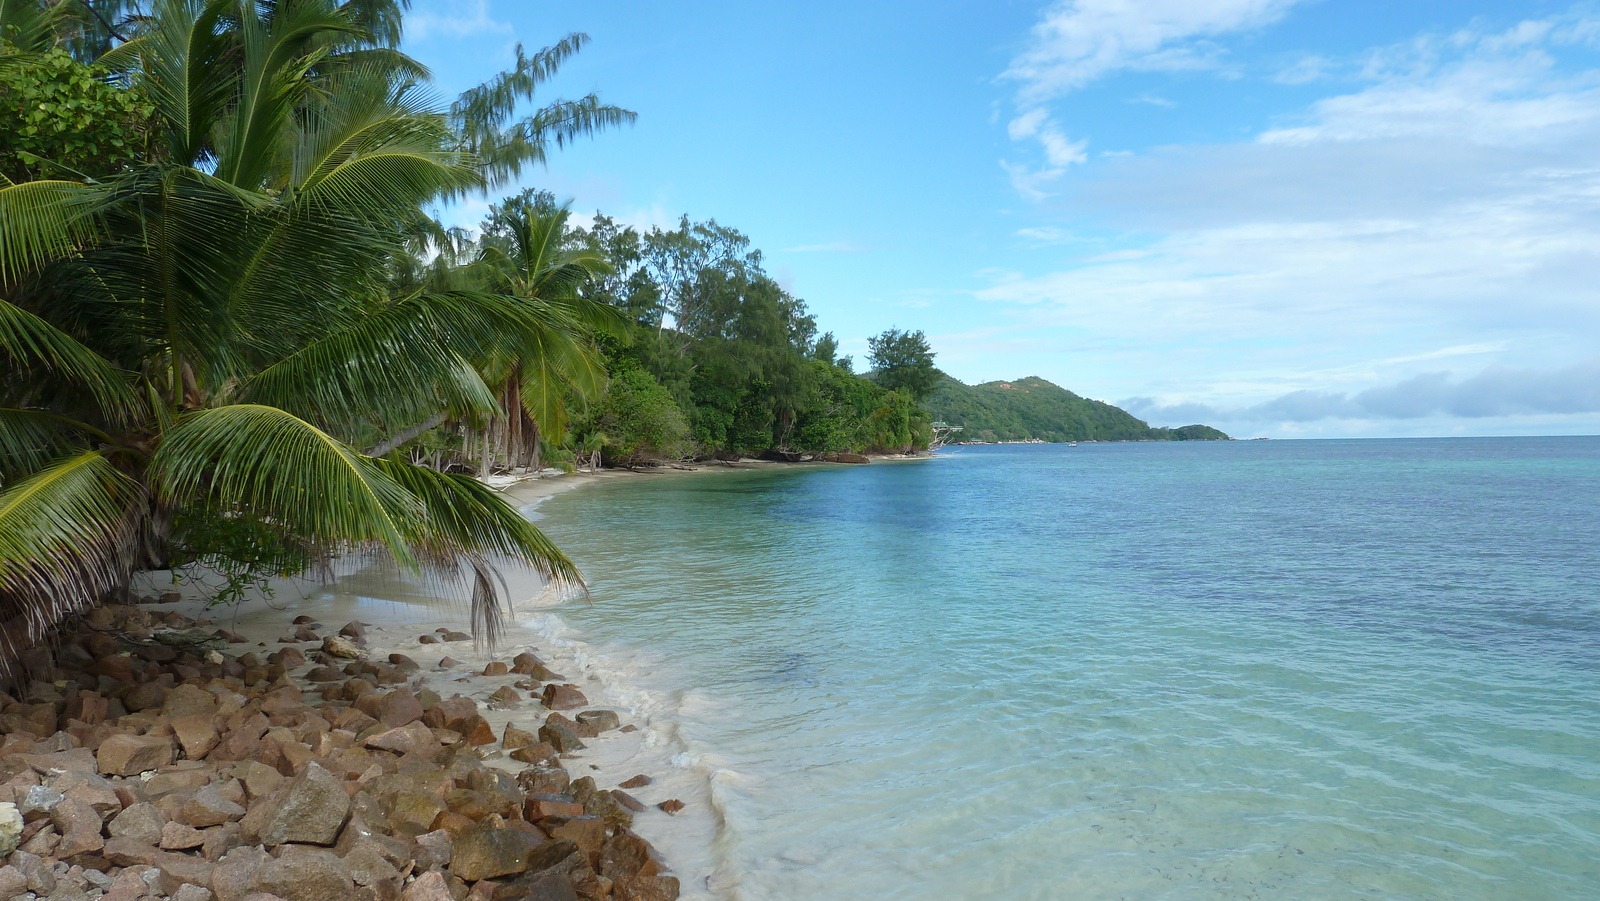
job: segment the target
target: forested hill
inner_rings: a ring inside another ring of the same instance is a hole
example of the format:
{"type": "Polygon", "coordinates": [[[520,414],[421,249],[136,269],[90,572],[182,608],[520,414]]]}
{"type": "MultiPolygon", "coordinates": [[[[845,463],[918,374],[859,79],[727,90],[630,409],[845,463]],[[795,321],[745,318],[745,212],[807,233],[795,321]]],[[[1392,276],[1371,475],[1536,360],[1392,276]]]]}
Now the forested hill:
{"type": "Polygon", "coordinates": [[[1154,428],[1118,407],[1099,401],[1086,399],[1041,378],[1032,377],[1011,381],[997,381],[970,386],[941,373],[942,378],[924,405],[934,420],[965,427],[959,438],[970,441],[998,441],[1032,439],[1048,441],[1109,440],[1227,440],[1227,434],[1205,425],[1191,425],[1176,429],[1154,428]]]}

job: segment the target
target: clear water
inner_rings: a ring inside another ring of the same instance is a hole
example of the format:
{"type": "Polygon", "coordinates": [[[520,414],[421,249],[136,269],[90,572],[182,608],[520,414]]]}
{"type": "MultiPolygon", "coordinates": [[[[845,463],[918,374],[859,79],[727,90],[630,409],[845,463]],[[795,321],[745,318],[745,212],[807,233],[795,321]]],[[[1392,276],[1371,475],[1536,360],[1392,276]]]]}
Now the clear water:
{"type": "Polygon", "coordinates": [[[592,582],[595,602],[560,614],[604,654],[641,665],[674,696],[686,760],[708,770],[724,825],[711,884],[727,896],[754,899],[1589,899],[1600,897],[1600,438],[1150,444],[971,448],[929,462],[624,479],[551,498],[542,525],[574,555],[592,582]]]}

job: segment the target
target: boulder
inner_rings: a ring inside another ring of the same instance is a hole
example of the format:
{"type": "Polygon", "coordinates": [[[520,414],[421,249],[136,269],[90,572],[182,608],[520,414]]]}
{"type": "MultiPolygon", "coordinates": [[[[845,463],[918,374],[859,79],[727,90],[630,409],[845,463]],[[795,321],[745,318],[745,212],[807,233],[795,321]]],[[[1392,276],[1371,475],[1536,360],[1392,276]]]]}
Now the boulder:
{"type": "Polygon", "coordinates": [[[482,672],[482,676],[503,676],[509,674],[509,668],[507,664],[501,661],[494,661],[487,664],[482,672]]]}
{"type": "Polygon", "coordinates": [[[529,834],[519,829],[481,827],[465,834],[455,841],[450,866],[451,872],[468,882],[521,873],[527,869],[532,840],[529,834]]]}
{"type": "Polygon", "coordinates": [[[240,819],[245,815],[246,809],[223,795],[221,785],[211,784],[200,788],[183,806],[178,819],[191,827],[200,828],[215,826],[240,819]]]}
{"type": "Polygon", "coordinates": [[[619,784],[619,788],[626,789],[633,789],[647,786],[653,783],[653,779],[647,775],[639,774],[619,784]]]}
{"type": "Polygon", "coordinates": [[[441,640],[448,642],[470,641],[473,638],[470,634],[458,631],[447,631],[441,635],[441,640]]]}
{"type": "Polygon", "coordinates": [[[549,744],[560,753],[566,754],[586,747],[573,730],[559,723],[548,723],[540,727],[538,735],[541,741],[549,744]]]}
{"type": "Polygon", "coordinates": [[[516,778],[517,784],[524,792],[532,794],[566,794],[570,788],[571,780],[567,771],[562,766],[533,766],[523,770],[516,778]]]}
{"type": "Polygon", "coordinates": [[[10,899],[20,896],[28,891],[28,881],[26,876],[14,866],[8,865],[0,868],[0,898],[10,899]]]}
{"type": "Polygon", "coordinates": [[[206,834],[191,826],[176,822],[168,822],[163,826],[157,839],[157,843],[160,849],[170,851],[190,850],[200,847],[205,843],[206,834]]]}
{"type": "Polygon", "coordinates": [[[173,717],[170,722],[173,734],[187,759],[196,760],[203,758],[218,744],[219,737],[215,724],[215,716],[210,714],[173,717]]]}
{"type": "Polygon", "coordinates": [[[355,641],[348,637],[339,635],[325,637],[322,642],[322,650],[330,656],[339,658],[352,659],[359,657],[360,650],[355,641]]]}
{"type": "Polygon", "coordinates": [[[554,746],[544,741],[540,741],[539,743],[525,747],[512,750],[508,756],[515,761],[532,764],[555,764],[559,753],[554,746]]]}
{"type": "Polygon", "coordinates": [[[417,835],[415,840],[416,848],[412,856],[419,869],[431,869],[445,866],[449,864],[453,851],[453,840],[449,834],[441,829],[417,835]]]}
{"type": "Polygon", "coordinates": [[[127,838],[152,847],[160,842],[167,819],[153,804],[146,802],[138,802],[130,805],[112,819],[108,826],[108,831],[113,838],[127,838]]]}
{"type": "Polygon", "coordinates": [[[287,854],[261,868],[259,882],[260,889],[278,896],[286,901],[350,901],[355,888],[353,877],[340,859],[331,852],[323,849],[306,849],[287,854]]]}
{"type": "Polygon", "coordinates": [[[455,901],[443,874],[436,870],[431,870],[418,877],[403,890],[400,901],[455,901]]]}
{"type": "Polygon", "coordinates": [[[669,814],[674,814],[684,809],[685,805],[681,800],[675,799],[670,799],[655,805],[660,809],[669,814]]]}
{"type": "Polygon", "coordinates": [[[57,856],[65,858],[80,854],[96,852],[103,848],[104,842],[101,833],[103,822],[99,814],[87,803],[71,798],[67,798],[56,804],[50,810],[50,821],[62,839],[55,852],[57,856]]]}
{"type": "Polygon", "coordinates": [[[424,713],[423,707],[410,691],[402,688],[388,693],[379,700],[376,718],[385,725],[393,728],[404,726],[421,719],[424,713]]]}
{"type": "Polygon", "coordinates": [[[587,710],[577,714],[575,718],[578,723],[594,728],[598,732],[604,732],[618,729],[621,725],[620,718],[616,712],[609,710],[587,710]]]}
{"type": "Polygon", "coordinates": [[[419,722],[414,722],[404,726],[381,731],[366,738],[364,745],[368,748],[391,751],[401,754],[418,754],[425,757],[431,757],[440,751],[441,747],[437,738],[428,727],[419,722]]]}
{"type": "Polygon", "coordinates": [[[217,709],[216,697],[198,686],[183,684],[175,687],[167,695],[162,706],[162,713],[172,718],[204,715],[208,717],[214,715],[217,709]]]}
{"type": "Polygon", "coordinates": [[[542,699],[542,703],[548,708],[554,710],[564,710],[587,706],[589,701],[576,686],[569,684],[550,684],[545,687],[542,699]]]}
{"type": "Polygon", "coordinates": [[[533,733],[508,723],[506,724],[501,742],[503,748],[507,751],[536,744],[539,738],[533,733]]]}
{"type": "Polygon", "coordinates": [[[635,812],[642,812],[646,809],[644,804],[626,792],[619,789],[614,789],[609,793],[620,805],[629,810],[635,812]]]}
{"type": "Polygon", "coordinates": [[[95,754],[99,772],[108,775],[131,776],[169,765],[173,762],[173,744],[171,738],[164,736],[141,736],[119,734],[108,737],[101,745],[95,754]]]}
{"type": "Polygon", "coordinates": [[[330,845],[334,843],[350,812],[350,797],[340,782],[327,770],[315,763],[310,763],[300,775],[294,778],[271,805],[270,811],[259,831],[260,839],[266,845],[276,845],[290,842],[323,845],[330,845]]]}

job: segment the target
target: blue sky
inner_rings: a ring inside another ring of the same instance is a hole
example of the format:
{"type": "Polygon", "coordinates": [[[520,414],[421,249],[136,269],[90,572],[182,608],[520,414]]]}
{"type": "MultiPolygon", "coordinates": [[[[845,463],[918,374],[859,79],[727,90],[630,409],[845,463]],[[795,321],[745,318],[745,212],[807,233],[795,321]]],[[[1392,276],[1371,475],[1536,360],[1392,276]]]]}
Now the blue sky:
{"type": "MultiPolygon", "coordinates": [[[[1600,434],[1600,4],[1317,0],[1074,0],[1070,2],[750,3],[415,2],[406,44],[453,93],[508,65],[515,43],[539,47],[577,30],[594,41],[556,80],[549,97],[599,93],[639,113],[638,123],[565,150],[525,181],[640,226],[711,217],[745,232],[767,255],[769,269],[859,356],[869,335],[893,326],[926,330],[946,371],[968,382],[1039,375],[1085,395],[1117,403],[1160,426],[1205,421],[1242,436],[1600,434]]],[[[470,224],[486,206],[472,201],[448,215],[470,224]]]]}

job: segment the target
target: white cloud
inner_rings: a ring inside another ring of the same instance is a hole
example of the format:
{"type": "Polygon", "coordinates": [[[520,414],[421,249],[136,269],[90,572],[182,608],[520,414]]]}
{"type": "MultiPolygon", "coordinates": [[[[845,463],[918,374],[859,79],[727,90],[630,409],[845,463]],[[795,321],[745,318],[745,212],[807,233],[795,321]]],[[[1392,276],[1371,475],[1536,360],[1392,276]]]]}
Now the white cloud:
{"type": "Polygon", "coordinates": [[[1272,23],[1283,16],[1298,0],[1063,0],[1050,7],[1034,27],[1029,47],[1014,59],[1004,76],[1021,82],[1020,99],[1024,105],[1033,106],[1082,87],[1103,76],[1123,70],[1184,70],[1216,67],[1222,49],[1205,39],[1272,23]]]}
{"type": "Polygon", "coordinates": [[[512,36],[515,28],[508,22],[496,19],[491,14],[488,0],[436,0],[418,4],[404,19],[407,40],[419,42],[442,40],[458,40],[489,35],[512,36]]]}

